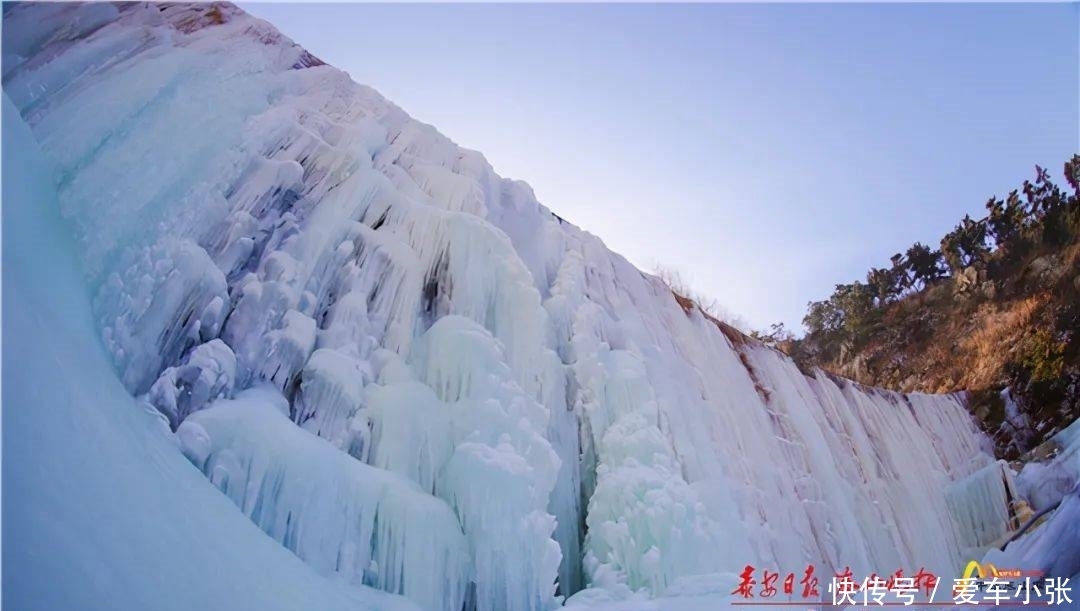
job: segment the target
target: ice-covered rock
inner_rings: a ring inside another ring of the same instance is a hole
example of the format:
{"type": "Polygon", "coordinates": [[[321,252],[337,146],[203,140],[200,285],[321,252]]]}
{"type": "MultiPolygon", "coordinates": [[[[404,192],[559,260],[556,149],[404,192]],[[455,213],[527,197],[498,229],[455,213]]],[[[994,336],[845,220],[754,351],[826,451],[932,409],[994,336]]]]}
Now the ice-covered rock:
{"type": "MultiPolygon", "coordinates": [[[[1080,423],[1075,422],[1052,438],[1052,442],[1060,451],[1047,462],[1029,462],[1016,479],[1018,489],[1043,516],[1025,525],[1028,529],[1025,534],[1008,542],[1004,549],[993,548],[983,557],[983,561],[1002,567],[1009,567],[1041,572],[1045,576],[1055,578],[1069,578],[1073,588],[1080,576],[1080,503],[1080,423]]],[[[1072,594],[1073,608],[1080,604],[1080,598],[1072,594]]]]}
{"type": "MultiPolygon", "coordinates": [[[[1004,550],[992,549],[982,558],[983,562],[999,566],[1037,572],[1048,578],[1064,578],[1073,583],[1068,584],[1071,590],[1080,576],[1080,529],[1076,526],[1080,518],[1080,484],[1063,496],[1057,509],[1041,524],[1032,531],[1011,543],[1004,550]]],[[[1072,605],[1065,608],[1075,608],[1080,601],[1074,594],[1069,594],[1072,605]]]]}
{"type": "Polygon", "coordinates": [[[159,411],[167,417],[174,428],[190,414],[203,408],[212,400],[229,397],[233,390],[235,379],[236,359],[231,349],[218,338],[195,347],[184,360],[183,364],[165,369],[147,393],[147,400],[159,411]]]}
{"type": "Polygon", "coordinates": [[[1057,453],[1045,461],[1032,461],[1025,464],[1016,479],[1017,486],[1022,496],[1029,500],[1033,509],[1040,510],[1050,507],[1059,501],[1080,482],[1080,422],[1075,422],[1055,435],[1048,443],[1057,449],[1057,453]]]}

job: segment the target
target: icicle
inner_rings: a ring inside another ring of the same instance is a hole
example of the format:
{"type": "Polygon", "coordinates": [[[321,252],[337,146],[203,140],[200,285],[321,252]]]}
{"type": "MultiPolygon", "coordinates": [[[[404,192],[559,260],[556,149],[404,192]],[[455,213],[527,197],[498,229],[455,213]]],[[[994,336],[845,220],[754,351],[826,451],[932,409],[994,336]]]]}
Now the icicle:
{"type": "Polygon", "coordinates": [[[471,572],[467,545],[455,515],[445,503],[426,494],[409,481],[356,461],[322,440],[294,426],[287,417],[287,403],[280,393],[265,386],[241,392],[235,400],[222,400],[188,418],[177,431],[185,455],[253,521],[268,534],[322,573],[338,573],[355,584],[365,583],[410,598],[428,610],[460,611],[471,572]]]}
{"type": "Polygon", "coordinates": [[[315,351],[304,366],[298,395],[293,408],[295,421],[306,429],[326,439],[339,448],[348,448],[352,443],[348,422],[364,405],[364,385],[370,381],[371,375],[366,362],[361,362],[333,350],[321,349],[315,351]]]}
{"type": "Polygon", "coordinates": [[[225,279],[204,250],[195,244],[166,238],[154,247],[141,250],[139,259],[123,272],[113,274],[99,296],[95,305],[105,318],[104,324],[106,343],[123,372],[122,378],[131,392],[140,393],[147,390],[165,364],[176,363],[191,346],[214,338],[218,335],[226,313],[222,305],[228,302],[225,279]]]}
{"type": "Polygon", "coordinates": [[[958,527],[961,544],[967,549],[978,549],[1001,543],[1008,533],[1017,526],[1011,523],[1010,506],[1017,493],[1011,489],[1007,464],[995,462],[988,465],[979,471],[949,486],[945,492],[950,511],[958,527]]]}

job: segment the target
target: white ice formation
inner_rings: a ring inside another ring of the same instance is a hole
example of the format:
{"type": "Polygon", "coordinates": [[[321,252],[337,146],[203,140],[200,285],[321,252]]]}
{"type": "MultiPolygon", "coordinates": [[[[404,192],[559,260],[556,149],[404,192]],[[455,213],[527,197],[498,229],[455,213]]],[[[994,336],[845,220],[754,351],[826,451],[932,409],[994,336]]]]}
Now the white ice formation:
{"type": "MultiPolygon", "coordinates": [[[[1074,593],[1080,580],[1080,421],[1076,421],[1053,437],[1051,441],[1057,453],[1048,460],[1027,463],[1016,479],[1020,494],[1031,501],[1034,509],[1040,512],[1056,509],[1045,518],[1033,517],[1035,527],[1000,550],[995,546],[982,560],[1003,567],[1018,567],[1060,577],[1071,577],[1074,593]]],[[[1071,609],[1080,609],[1080,595],[1073,594],[1071,609]]]]}
{"type": "Polygon", "coordinates": [[[850,566],[857,575],[927,569],[954,575],[972,546],[987,545],[1007,517],[992,458],[959,396],[903,395],[872,389],[816,372],[806,376],[789,359],[679,304],[667,287],[538,203],[527,185],[498,177],[480,154],[466,150],[232,5],[4,5],[3,88],[53,167],[59,209],[74,236],[98,331],[125,388],[167,418],[184,454],[259,528],[324,576],[399,593],[429,610],[544,611],[584,588],[576,602],[721,591],[746,564],[793,572],[813,563],[823,576],[850,566]]]}

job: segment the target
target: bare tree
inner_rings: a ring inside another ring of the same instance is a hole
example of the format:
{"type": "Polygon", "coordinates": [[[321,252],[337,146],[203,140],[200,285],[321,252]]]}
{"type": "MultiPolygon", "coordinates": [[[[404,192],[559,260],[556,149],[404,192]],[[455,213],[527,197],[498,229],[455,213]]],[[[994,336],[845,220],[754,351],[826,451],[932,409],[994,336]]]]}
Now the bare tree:
{"type": "Polygon", "coordinates": [[[744,318],[732,312],[721,304],[716,298],[702,294],[692,289],[679,271],[672,267],[661,264],[655,264],[652,273],[665,284],[676,295],[692,302],[700,308],[704,313],[745,333],[751,333],[750,327],[744,318]]]}

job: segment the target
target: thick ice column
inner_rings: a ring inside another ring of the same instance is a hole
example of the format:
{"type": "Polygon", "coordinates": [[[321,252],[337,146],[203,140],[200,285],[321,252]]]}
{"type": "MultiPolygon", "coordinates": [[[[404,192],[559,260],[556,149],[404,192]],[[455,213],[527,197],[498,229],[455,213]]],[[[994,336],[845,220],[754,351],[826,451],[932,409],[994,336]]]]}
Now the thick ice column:
{"type": "Polygon", "coordinates": [[[433,491],[452,505],[464,529],[475,568],[474,602],[479,610],[514,609],[545,609],[554,604],[553,596],[560,556],[558,546],[551,538],[556,521],[546,511],[560,462],[543,436],[548,424],[548,411],[519,388],[505,362],[502,349],[488,331],[462,316],[446,316],[438,320],[415,344],[408,363],[387,351],[376,352],[378,382],[366,388],[366,406],[363,417],[372,421],[370,463],[416,481],[424,490],[433,491]]]}
{"type": "Polygon", "coordinates": [[[99,294],[95,307],[101,313],[105,343],[116,361],[126,386],[134,393],[146,392],[165,365],[176,363],[191,346],[217,337],[224,321],[229,300],[225,278],[203,249],[192,242],[166,238],[152,248],[143,249],[140,256],[124,271],[111,274],[99,294]]]}
{"type": "Polygon", "coordinates": [[[222,400],[188,418],[177,431],[185,455],[260,528],[322,573],[338,573],[351,582],[362,583],[407,596],[425,608],[460,611],[472,573],[467,544],[453,511],[442,501],[424,493],[412,482],[356,461],[319,438],[301,430],[288,420],[286,400],[275,390],[263,386],[240,393],[235,400],[222,400]]]}
{"type": "Polygon", "coordinates": [[[1011,476],[1008,472],[1008,464],[1001,462],[992,462],[974,473],[949,485],[944,492],[948,507],[957,527],[961,545],[967,550],[976,550],[1000,543],[1016,525],[1011,522],[1010,505],[1017,497],[1010,484],[1011,476]]]}
{"type": "Polygon", "coordinates": [[[394,432],[398,441],[407,429],[393,419],[423,417],[425,413],[435,413],[436,417],[412,423],[420,461],[416,464],[384,453],[399,445],[381,437],[375,440],[375,460],[399,464],[426,482],[427,463],[446,451],[436,444],[441,432],[427,430],[438,423],[437,410],[446,410],[452,447],[434,484],[437,494],[455,508],[468,541],[476,573],[476,606],[479,611],[506,609],[541,610],[555,606],[554,591],[560,560],[559,546],[551,539],[555,518],[546,511],[560,463],[544,435],[548,425],[548,410],[520,389],[505,361],[502,349],[489,332],[466,318],[449,315],[438,320],[416,344],[411,364],[417,378],[435,394],[408,382],[409,374],[391,365],[383,369],[388,385],[374,412],[375,431],[394,432]],[[407,400],[394,406],[393,397],[407,400]],[[397,409],[408,409],[404,414],[392,414],[397,409]]]}
{"type": "Polygon", "coordinates": [[[572,364],[573,352],[571,342],[574,308],[583,297],[579,290],[583,275],[580,255],[576,250],[568,249],[559,253],[560,260],[557,270],[550,274],[554,279],[549,289],[549,296],[543,303],[550,322],[549,334],[554,352],[553,358],[564,364],[561,376],[563,396],[550,404],[549,438],[560,459],[560,467],[556,487],[549,502],[549,510],[558,520],[555,536],[559,542],[563,557],[560,566],[560,591],[565,596],[571,595],[586,585],[582,567],[584,528],[584,509],[592,490],[592,484],[586,486],[583,476],[586,469],[581,435],[588,429],[579,409],[578,384],[572,364]]]}
{"type": "Polygon", "coordinates": [[[321,349],[314,352],[303,367],[299,391],[292,409],[294,420],[304,428],[326,439],[339,448],[347,449],[352,446],[353,437],[348,423],[364,405],[364,387],[372,378],[368,364],[331,349],[321,349]]]}
{"type": "Polygon", "coordinates": [[[455,442],[451,423],[452,409],[440,400],[429,387],[417,381],[407,378],[393,383],[375,384],[368,387],[367,403],[372,424],[372,444],[369,460],[373,465],[398,474],[418,483],[423,490],[435,493],[435,484],[449,458],[455,442]]]}
{"type": "Polygon", "coordinates": [[[621,583],[633,590],[644,588],[654,593],[662,592],[679,577],[715,572],[721,566],[716,557],[723,544],[721,531],[692,487],[683,479],[678,461],[668,441],[656,425],[659,415],[643,364],[630,353],[623,351],[599,352],[600,370],[580,381],[589,398],[583,405],[597,449],[596,488],[589,502],[587,517],[588,533],[585,543],[585,568],[593,587],[618,588],[621,583]]]}
{"type": "Polygon", "coordinates": [[[554,537],[559,544],[562,554],[559,575],[560,592],[566,597],[584,587],[581,563],[582,556],[583,520],[581,505],[579,417],[573,405],[567,405],[567,370],[553,353],[549,353],[551,362],[550,368],[551,374],[545,384],[553,388],[548,394],[550,402],[548,408],[550,416],[547,436],[560,461],[557,478],[548,503],[548,512],[555,516],[557,521],[554,537]]]}

